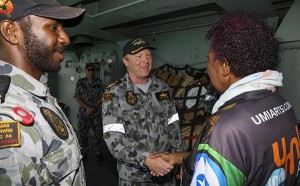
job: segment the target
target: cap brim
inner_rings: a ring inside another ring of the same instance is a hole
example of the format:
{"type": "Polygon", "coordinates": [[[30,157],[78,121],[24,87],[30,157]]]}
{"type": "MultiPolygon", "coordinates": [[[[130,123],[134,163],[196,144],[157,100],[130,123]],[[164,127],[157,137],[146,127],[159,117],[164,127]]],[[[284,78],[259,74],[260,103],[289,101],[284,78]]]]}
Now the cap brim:
{"type": "Polygon", "coordinates": [[[147,47],[143,47],[136,51],[137,52],[131,53],[129,54],[136,54],[145,49],[156,50],[156,48],[151,46],[145,46],[147,47]]]}
{"type": "Polygon", "coordinates": [[[63,21],[64,22],[64,26],[75,26],[80,23],[84,16],[85,10],[86,9],[73,7],[61,6],[53,6],[53,7],[42,9],[39,10],[34,12],[33,14],[37,16],[49,18],[63,21]]]}

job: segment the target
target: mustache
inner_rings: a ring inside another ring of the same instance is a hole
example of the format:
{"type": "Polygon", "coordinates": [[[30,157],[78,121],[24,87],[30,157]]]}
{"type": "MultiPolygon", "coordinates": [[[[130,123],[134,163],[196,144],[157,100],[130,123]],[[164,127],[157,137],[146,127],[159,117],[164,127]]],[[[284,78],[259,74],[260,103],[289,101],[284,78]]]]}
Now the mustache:
{"type": "Polygon", "coordinates": [[[62,45],[63,46],[54,46],[53,51],[53,52],[57,52],[62,53],[66,50],[66,46],[62,45]]]}

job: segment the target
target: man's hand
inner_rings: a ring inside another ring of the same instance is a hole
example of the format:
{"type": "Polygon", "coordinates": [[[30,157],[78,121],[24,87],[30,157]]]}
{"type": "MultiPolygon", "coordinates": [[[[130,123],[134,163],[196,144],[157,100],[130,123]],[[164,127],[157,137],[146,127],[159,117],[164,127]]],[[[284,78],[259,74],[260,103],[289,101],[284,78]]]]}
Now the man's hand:
{"type": "Polygon", "coordinates": [[[149,157],[152,159],[158,158],[159,157],[161,158],[170,164],[174,166],[175,164],[174,158],[174,154],[173,153],[165,152],[158,152],[160,153],[155,153],[150,155],[149,157]]]}
{"type": "Polygon", "coordinates": [[[172,163],[172,165],[176,164],[181,165],[184,157],[189,155],[191,153],[189,152],[176,152],[172,153],[164,152],[159,152],[161,153],[157,153],[150,155],[150,158],[155,158],[160,157],[166,161],[172,163]]]}
{"type": "MultiPolygon", "coordinates": [[[[190,152],[177,152],[173,153],[165,152],[160,152],[158,153],[152,154],[148,157],[151,159],[154,159],[161,158],[167,162],[171,165],[174,166],[176,164],[181,165],[184,157],[188,155],[189,155],[190,152]]],[[[152,171],[149,173],[153,176],[159,176],[156,172],[152,171]]]]}
{"type": "Polygon", "coordinates": [[[146,159],[144,164],[150,169],[152,175],[157,176],[163,176],[169,173],[174,167],[174,166],[160,157],[154,158],[150,158],[150,156],[149,155],[146,159]]]}
{"type": "Polygon", "coordinates": [[[86,108],[85,113],[86,115],[90,115],[95,111],[95,107],[90,107],[90,106],[86,108]]]}
{"type": "MultiPolygon", "coordinates": [[[[160,152],[158,153],[152,154],[149,156],[151,160],[152,159],[161,158],[167,162],[171,165],[174,166],[175,164],[174,160],[172,158],[172,153],[164,152],[160,152]]],[[[153,171],[152,171],[149,173],[153,176],[161,176],[159,175],[153,171]]]]}

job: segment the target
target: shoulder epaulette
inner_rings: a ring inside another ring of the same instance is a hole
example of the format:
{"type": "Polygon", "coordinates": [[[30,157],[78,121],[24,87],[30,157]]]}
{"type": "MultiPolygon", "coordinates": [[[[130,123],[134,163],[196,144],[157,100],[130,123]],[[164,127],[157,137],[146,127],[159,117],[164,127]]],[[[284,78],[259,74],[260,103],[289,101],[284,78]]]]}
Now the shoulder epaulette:
{"type": "Polygon", "coordinates": [[[123,81],[120,80],[118,80],[110,84],[106,87],[108,90],[117,85],[118,84],[119,84],[123,81]]]}
{"type": "Polygon", "coordinates": [[[10,76],[4,75],[0,75],[0,97],[1,103],[4,103],[5,99],[5,96],[9,88],[11,80],[10,76]]]}

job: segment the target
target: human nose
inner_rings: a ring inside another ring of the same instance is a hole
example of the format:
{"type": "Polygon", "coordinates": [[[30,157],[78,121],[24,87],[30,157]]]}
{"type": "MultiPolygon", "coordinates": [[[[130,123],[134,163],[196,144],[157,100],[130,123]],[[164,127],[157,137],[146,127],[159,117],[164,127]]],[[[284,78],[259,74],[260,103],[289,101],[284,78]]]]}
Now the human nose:
{"type": "Polygon", "coordinates": [[[148,59],[147,55],[142,55],[142,56],[141,62],[144,63],[149,63],[149,59],[148,59]]]}
{"type": "Polygon", "coordinates": [[[59,33],[58,41],[64,45],[65,46],[66,46],[70,44],[70,40],[69,37],[63,29],[61,29],[61,31],[59,33]]]}

